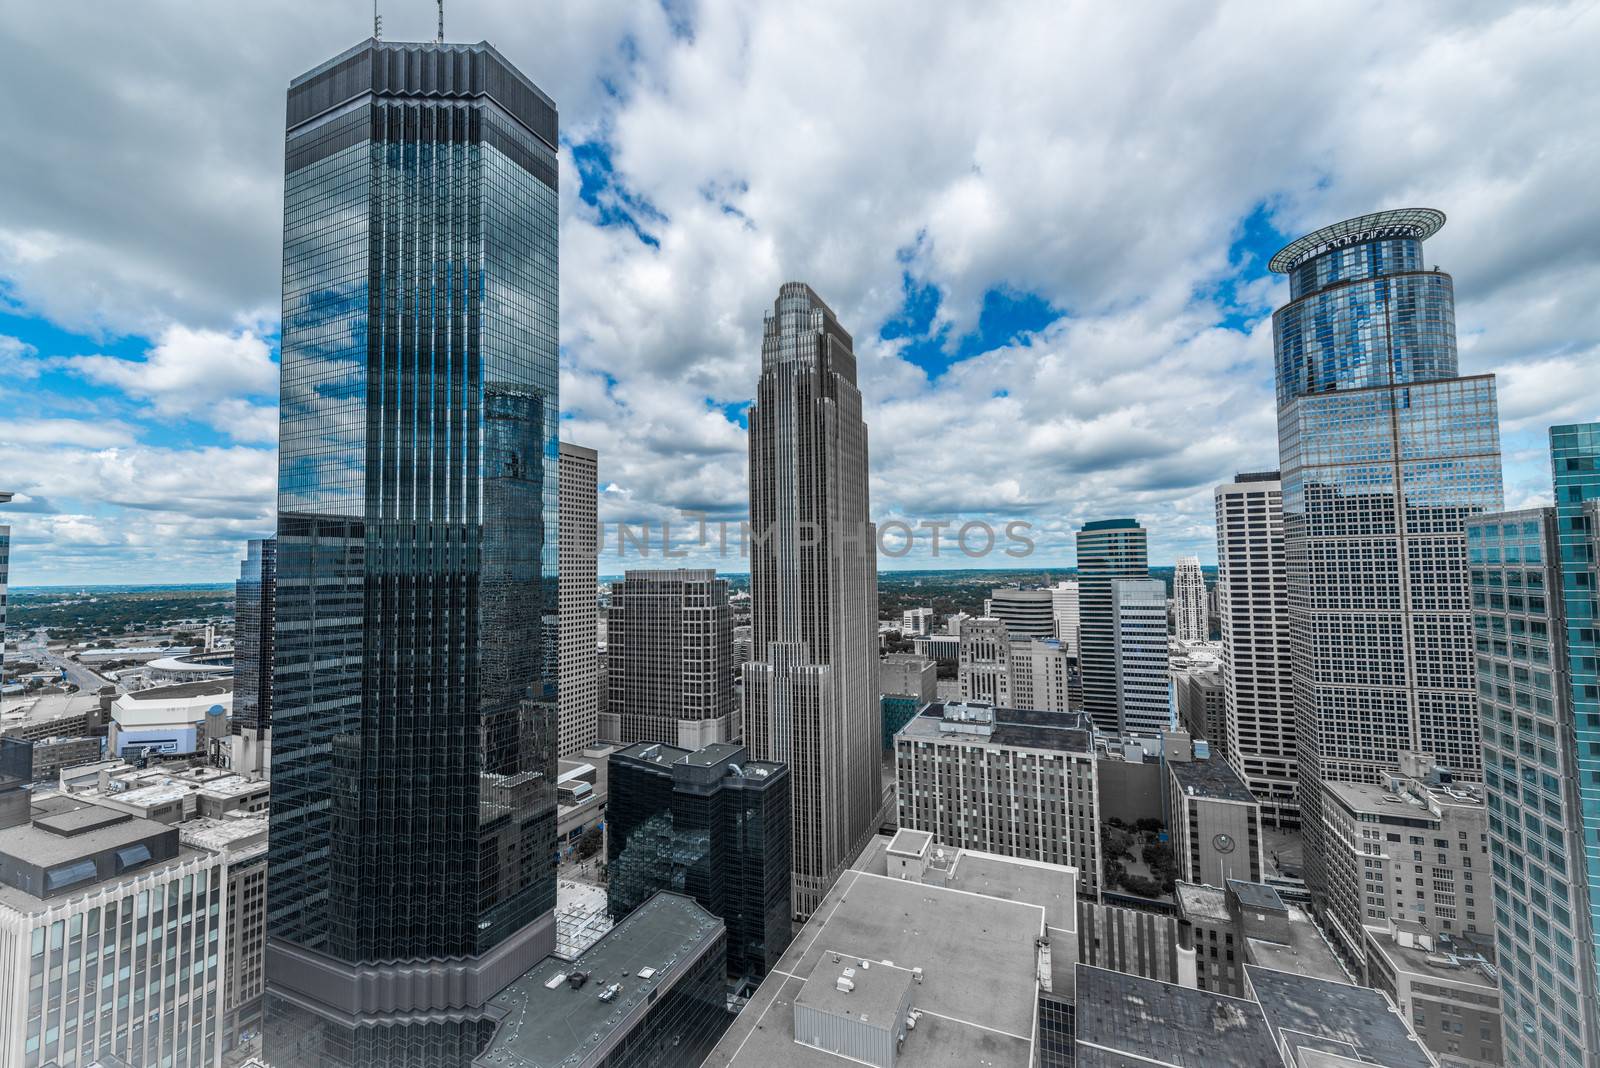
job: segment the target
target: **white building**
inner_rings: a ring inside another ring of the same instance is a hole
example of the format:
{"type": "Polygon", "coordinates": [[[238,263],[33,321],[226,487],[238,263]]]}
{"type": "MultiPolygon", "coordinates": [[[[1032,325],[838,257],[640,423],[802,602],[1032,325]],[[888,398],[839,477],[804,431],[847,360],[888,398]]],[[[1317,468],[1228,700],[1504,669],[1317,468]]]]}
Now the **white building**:
{"type": "Polygon", "coordinates": [[[594,450],[562,441],[559,447],[559,503],[558,588],[560,631],[558,746],[560,755],[576,753],[597,743],[599,700],[597,576],[598,533],[597,514],[598,453],[594,450]]]}
{"type": "Polygon", "coordinates": [[[1206,586],[1198,558],[1194,556],[1182,556],[1177,559],[1174,573],[1173,606],[1175,625],[1174,632],[1178,641],[1205,641],[1208,637],[1206,586]]]}
{"type": "Polygon", "coordinates": [[[1056,637],[1070,655],[1077,656],[1079,647],[1079,584],[1077,580],[1063,580],[1051,588],[1052,604],[1056,637]]]}
{"type": "Polygon", "coordinates": [[[1215,496],[1223,680],[1225,705],[1221,749],[1226,760],[1238,771],[1262,805],[1263,820],[1270,825],[1298,826],[1301,817],[1294,793],[1298,779],[1295,755],[1294,698],[1281,486],[1277,472],[1237,474],[1233,482],[1216,486],[1215,496]]]}
{"type": "Polygon", "coordinates": [[[992,589],[992,596],[987,600],[986,614],[1005,622],[1011,638],[1050,638],[1056,635],[1053,591],[1046,589],[1027,589],[1016,586],[992,589]]]}
{"type": "Polygon", "coordinates": [[[206,681],[145,689],[120,695],[112,705],[107,750],[115,756],[138,755],[144,751],[165,756],[205,753],[209,739],[228,737],[228,720],[232,706],[232,681],[230,677],[225,681],[206,681]]]}
{"type": "Polygon", "coordinates": [[[1078,661],[1058,639],[1033,639],[1011,640],[1009,655],[1009,704],[1013,707],[1046,711],[1068,712],[1074,708],[1073,694],[1078,661]]]}
{"type": "Polygon", "coordinates": [[[1158,579],[1115,579],[1112,583],[1112,630],[1119,734],[1155,736],[1172,727],[1172,713],[1168,667],[1167,610],[1165,584],[1158,579]]]}
{"type": "Polygon", "coordinates": [[[900,629],[903,637],[911,637],[921,635],[927,635],[933,632],[935,616],[933,609],[925,607],[906,609],[902,614],[900,629]]]}

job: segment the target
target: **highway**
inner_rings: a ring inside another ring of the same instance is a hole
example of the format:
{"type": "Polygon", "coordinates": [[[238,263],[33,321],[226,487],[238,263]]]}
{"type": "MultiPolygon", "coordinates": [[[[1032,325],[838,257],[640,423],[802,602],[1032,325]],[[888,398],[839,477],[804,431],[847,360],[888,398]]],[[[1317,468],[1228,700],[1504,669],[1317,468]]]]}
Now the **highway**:
{"type": "Polygon", "coordinates": [[[68,681],[87,692],[97,692],[101,686],[110,685],[109,681],[75,660],[70,660],[48,649],[45,640],[45,631],[41,629],[18,644],[17,656],[37,661],[43,667],[65,670],[68,681]]]}

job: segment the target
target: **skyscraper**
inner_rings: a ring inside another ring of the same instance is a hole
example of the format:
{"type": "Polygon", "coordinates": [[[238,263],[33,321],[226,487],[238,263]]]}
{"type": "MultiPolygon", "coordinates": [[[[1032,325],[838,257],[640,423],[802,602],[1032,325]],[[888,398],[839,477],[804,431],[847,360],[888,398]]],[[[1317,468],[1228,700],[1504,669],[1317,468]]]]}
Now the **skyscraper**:
{"type": "Polygon", "coordinates": [[[1174,572],[1173,599],[1174,605],[1175,637],[1181,641],[1206,641],[1210,635],[1207,621],[1206,588],[1199,560],[1194,556],[1181,556],[1177,560],[1174,572]]]}
{"type": "Polygon", "coordinates": [[[1600,423],[1550,428],[1556,506],[1485,515],[1467,524],[1496,929],[1497,969],[1504,1016],[1504,1060],[1508,1068],[1579,1068],[1600,1044],[1600,960],[1594,918],[1600,911],[1596,871],[1600,823],[1592,789],[1600,779],[1600,708],[1595,697],[1595,591],[1600,571],[1600,423]]]}
{"type": "Polygon", "coordinates": [[[804,283],[785,283],[764,323],[761,372],[755,402],[749,411],[750,541],[754,660],[745,666],[744,740],[757,758],[786,763],[793,777],[795,914],[807,917],[870,834],[882,805],[876,644],[876,531],[869,512],[867,428],[862,420],[852,341],[827,305],[804,283]]]}
{"type": "Polygon", "coordinates": [[[964,622],[959,640],[958,682],[962,700],[1009,706],[1010,640],[1007,625],[1000,620],[984,616],[964,622]]]}
{"type": "Polygon", "coordinates": [[[1172,727],[1172,704],[1170,695],[1166,587],[1159,579],[1115,579],[1112,584],[1113,653],[1117,687],[1117,733],[1153,737],[1172,727]]]}
{"type": "Polygon", "coordinates": [[[1018,587],[995,588],[989,601],[989,615],[1004,622],[1011,639],[1050,638],[1055,637],[1054,596],[1050,589],[1026,589],[1018,587]]]}
{"type": "Polygon", "coordinates": [[[597,571],[598,537],[597,512],[597,451],[567,442],[560,442],[559,559],[560,642],[558,744],[562,757],[597,744],[599,711],[597,571]]]}
{"type": "Polygon", "coordinates": [[[1147,532],[1132,518],[1088,522],[1076,535],[1079,606],[1080,663],[1083,683],[1083,708],[1102,730],[1119,730],[1118,691],[1115,656],[1115,632],[1113,626],[1113,582],[1120,578],[1148,578],[1147,532]]]}
{"type": "Polygon", "coordinates": [[[246,558],[241,564],[235,592],[235,637],[233,651],[234,692],[230,720],[232,733],[237,737],[233,770],[253,774],[270,770],[268,759],[273,699],[274,637],[276,610],[276,538],[249,540],[246,558]]]}
{"type": "Polygon", "coordinates": [[[492,1028],[485,1006],[497,992],[553,946],[557,659],[547,646],[558,618],[557,113],[552,101],[490,46],[367,40],[292,81],[287,108],[277,600],[265,1058],[275,1066],[451,1066],[471,1061],[492,1028]]]}
{"type": "Polygon", "coordinates": [[[1296,715],[1295,729],[1307,879],[1319,910],[1326,901],[1321,806],[1324,781],[1378,782],[1405,750],[1432,754],[1461,778],[1481,777],[1464,522],[1503,505],[1494,376],[1458,377],[1451,277],[1426,265],[1421,244],[1444,224],[1444,214],[1427,208],[1376,212],[1332,225],[1292,242],[1273,257],[1270,269],[1290,276],[1290,301],[1273,315],[1288,594],[1296,715]]]}
{"type": "Polygon", "coordinates": [[[1269,825],[1298,825],[1299,812],[1295,797],[1297,773],[1294,751],[1294,700],[1281,487],[1278,471],[1236,474],[1234,481],[1217,486],[1214,492],[1218,549],[1218,589],[1221,611],[1222,663],[1225,709],[1221,746],[1225,759],[1239,773],[1261,804],[1263,821],[1269,825]]]}
{"type": "Polygon", "coordinates": [[[729,583],[710,569],[638,570],[627,570],[623,581],[613,583],[607,618],[608,687],[607,718],[614,725],[604,733],[607,741],[664,743],[692,750],[732,739],[737,729],[732,654],[732,611],[729,601],[729,583]]]}

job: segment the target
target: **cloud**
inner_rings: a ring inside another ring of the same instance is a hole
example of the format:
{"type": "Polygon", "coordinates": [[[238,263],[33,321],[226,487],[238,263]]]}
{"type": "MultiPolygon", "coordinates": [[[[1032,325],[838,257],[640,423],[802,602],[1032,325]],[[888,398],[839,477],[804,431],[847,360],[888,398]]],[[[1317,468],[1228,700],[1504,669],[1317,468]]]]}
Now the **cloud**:
{"type": "MultiPolygon", "coordinates": [[[[1075,523],[1131,513],[1152,527],[1154,559],[1214,554],[1210,487],[1237,471],[1276,465],[1270,314],[1288,288],[1260,267],[1280,238],[1379,207],[1437,205],[1451,217],[1426,254],[1455,277],[1462,370],[1501,374],[1509,500],[1528,500],[1547,482],[1538,431],[1551,421],[1599,417],[1600,205],[1584,183],[1599,170],[1600,10],[1589,4],[1464,2],[1439,9],[1371,2],[1310,8],[1237,1],[1170,11],[1157,21],[1133,7],[1048,0],[944,4],[936,20],[911,1],[672,5],[608,1],[546,8],[531,18],[509,0],[449,12],[452,39],[488,39],[558,99],[567,143],[561,157],[562,434],[599,449],[605,519],[638,521],[693,507],[733,516],[745,508],[745,441],[738,414],[756,387],[763,315],[785,279],[813,283],[854,336],[870,433],[873,507],[878,517],[1023,516],[1039,526],[1041,547],[1067,562],[1075,523]],[[989,317],[997,293],[1043,310],[1025,323],[989,317]]],[[[283,90],[288,79],[368,33],[363,16],[303,0],[204,15],[178,0],[89,14],[71,5],[22,5],[2,29],[18,83],[53,86],[45,105],[0,114],[0,305],[77,330],[154,339],[143,360],[104,356],[68,365],[162,420],[206,422],[242,445],[273,441],[270,339],[279,298],[283,90]]],[[[100,492],[132,454],[153,501],[123,503],[141,537],[160,537],[145,518],[166,507],[220,536],[272,508],[269,465],[230,488],[256,499],[192,499],[161,480],[148,448],[120,443],[73,491],[100,492]]],[[[428,40],[432,10],[385,11],[387,37],[428,40]]],[[[49,486],[64,512],[97,515],[49,486]]]]}
{"type": "Polygon", "coordinates": [[[89,448],[101,448],[133,443],[134,435],[128,427],[119,423],[66,419],[26,419],[0,421],[0,446],[68,445],[89,448]]]}
{"type": "Polygon", "coordinates": [[[36,347],[17,338],[0,334],[0,377],[27,379],[37,378],[40,369],[36,359],[37,351],[36,347]]]}
{"type": "Polygon", "coordinates": [[[133,398],[149,401],[157,415],[193,418],[242,441],[270,441],[276,438],[276,406],[252,404],[244,398],[277,393],[278,369],[267,341],[248,330],[232,333],[174,325],[167,327],[142,361],[99,355],[71,357],[64,362],[74,372],[91,381],[119,389],[133,398]]]}

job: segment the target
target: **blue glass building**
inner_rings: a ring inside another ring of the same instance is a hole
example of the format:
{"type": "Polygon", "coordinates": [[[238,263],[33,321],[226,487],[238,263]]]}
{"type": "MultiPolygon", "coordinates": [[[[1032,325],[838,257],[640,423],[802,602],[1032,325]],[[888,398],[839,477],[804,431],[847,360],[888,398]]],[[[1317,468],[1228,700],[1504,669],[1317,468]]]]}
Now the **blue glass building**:
{"type": "MultiPolygon", "coordinates": [[[[1273,315],[1297,757],[1308,882],[1319,905],[1326,900],[1321,784],[1336,781],[1378,782],[1404,749],[1430,753],[1462,779],[1476,780],[1481,774],[1464,524],[1471,517],[1503,507],[1494,376],[1458,376],[1451,277],[1425,262],[1422,243],[1443,225],[1444,215],[1429,208],[1367,214],[1323,228],[1286,246],[1270,261],[1272,270],[1289,275],[1291,300],[1273,315]]],[[[1359,932],[1344,932],[1349,950],[1360,956],[1359,932]]]]}
{"type": "Polygon", "coordinates": [[[367,41],[295,79],[288,90],[285,204],[266,1059],[283,1066],[466,1064],[490,1033],[486,1003],[553,946],[556,676],[558,444],[557,351],[557,113],[552,101],[489,46],[367,41]]]}

